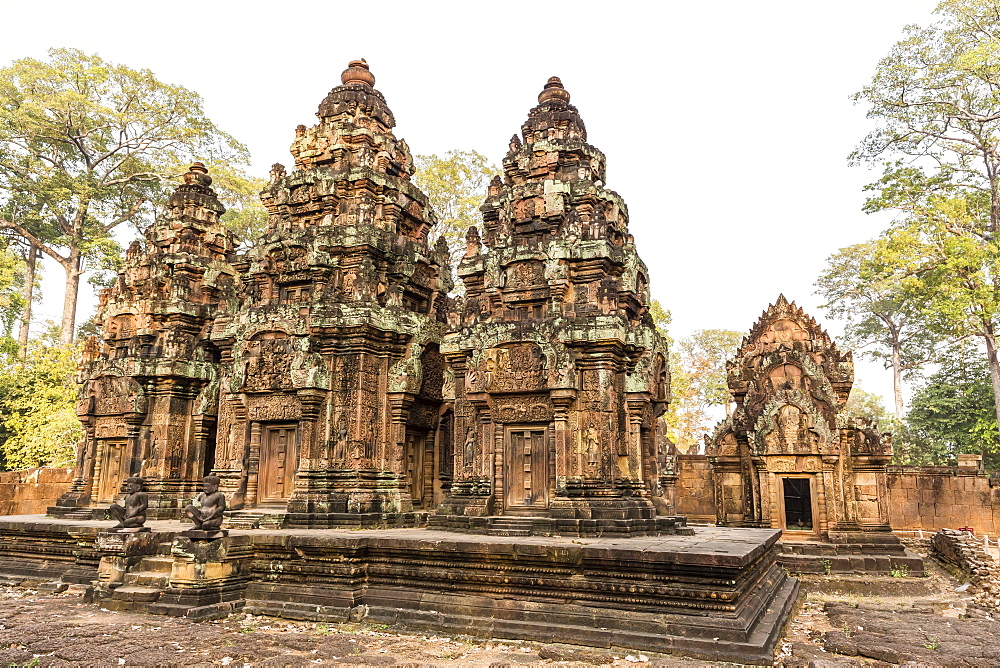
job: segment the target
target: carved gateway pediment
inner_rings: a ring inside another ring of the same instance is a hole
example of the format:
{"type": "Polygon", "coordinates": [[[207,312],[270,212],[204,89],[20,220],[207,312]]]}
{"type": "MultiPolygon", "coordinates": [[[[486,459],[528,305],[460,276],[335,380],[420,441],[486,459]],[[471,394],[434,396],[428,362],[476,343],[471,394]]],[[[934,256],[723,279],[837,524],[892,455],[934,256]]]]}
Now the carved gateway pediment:
{"type": "Polygon", "coordinates": [[[705,436],[705,452],[708,457],[730,457],[739,455],[739,445],[734,430],[734,425],[733,416],[729,415],[723,421],[717,424],[712,434],[705,436]]]}
{"type": "Polygon", "coordinates": [[[144,391],[139,383],[131,377],[106,375],[87,381],[82,391],[82,398],[78,406],[77,412],[81,415],[120,415],[134,413],[145,413],[147,409],[147,402],[144,391]]]}
{"type": "Polygon", "coordinates": [[[798,390],[783,390],[774,394],[755,424],[749,436],[751,446],[756,455],[783,454],[827,454],[836,440],[826,420],[804,393],[798,390]]]}
{"type": "Polygon", "coordinates": [[[477,367],[482,390],[492,392],[522,392],[544,389],[547,384],[546,358],[539,345],[529,342],[521,342],[484,350],[481,355],[477,367]]]}
{"type": "Polygon", "coordinates": [[[244,377],[242,390],[246,392],[270,391],[291,388],[291,367],[293,347],[292,341],[285,332],[264,332],[256,335],[246,343],[242,354],[244,377]]]}

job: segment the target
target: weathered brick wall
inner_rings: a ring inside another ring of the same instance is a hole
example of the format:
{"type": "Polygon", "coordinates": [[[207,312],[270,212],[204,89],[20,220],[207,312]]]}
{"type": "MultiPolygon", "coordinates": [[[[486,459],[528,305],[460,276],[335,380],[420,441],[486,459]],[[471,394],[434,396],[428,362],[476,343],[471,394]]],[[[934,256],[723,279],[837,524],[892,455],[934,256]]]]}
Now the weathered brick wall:
{"type": "Polygon", "coordinates": [[[954,467],[893,467],[888,469],[889,510],[891,525],[895,530],[917,530],[936,531],[943,528],[973,527],[977,535],[986,533],[996,537],[1000,532],[1000,480],[990,478],[974,469],[954,467]]]}
{"type": "Polygon", "coordinates": [[[0,515],[44,514],[47,507],[51,506],[60,495],[67,491],[71,483],[73,470],[61,468],[37,468],[17,471],[0,472],[0,515]]]}
{"type": "Polygon", "coordinates": [[[711,465],[705,455],[677,455],[677,469],[678,477],[676,485],[674,500],[677,514],[686,515],[689,522],[704,522],[715,523],[716,515],[711,465]]]}
{"type": "Polygon", "coordinates": [[[1000,567],[992,557],[986,554],[980,541],[967,532],[948,529],[943,529],[934,535],[931,541],[932,552],[941,559],[960,571],[971,584],[968,590],[978,604],[988,609],[1000,611],[1000,567]]]}

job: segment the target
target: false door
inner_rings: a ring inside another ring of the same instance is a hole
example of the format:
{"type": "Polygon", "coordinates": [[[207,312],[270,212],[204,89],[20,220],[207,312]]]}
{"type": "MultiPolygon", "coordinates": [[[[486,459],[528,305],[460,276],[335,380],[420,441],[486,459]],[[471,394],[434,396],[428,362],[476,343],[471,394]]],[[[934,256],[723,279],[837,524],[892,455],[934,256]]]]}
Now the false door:
{"type": "Polygon", "coordinates": [[[108,503],[113,502],[128,474],[128,459],[126,450],[127,446],[126,441],[110,441],[104,443],[103,457],[101,461],[101,467],[100,482],[98,486],[98,503],[108,503]]]}
{"type": "Polygon", "coordinates": [[[512,428],[507,431],[507,453],[505,471],[505,489],[506,507],[511,508],[547,508],[548,478],[548,450],[545,430],[536,428],[512,428]]]}
{"type": "Polygon", "coordinates": [[[406,456],[407,478],[412,503],[414,508],[424,508],[430,505],[431,491],[428,484],[433,478],[432,470],[428,470],[433,465],[433,454],[427,452],[427,436],[424,432],[406,431],[406,456]]]}
{"type": "Polygon", "coordinates": [[[289,500],[293,489],[296,466],[296,430],[294,426],[265,426],[263,430],[258,481],[258,503],[280,502],[289,500]]]}

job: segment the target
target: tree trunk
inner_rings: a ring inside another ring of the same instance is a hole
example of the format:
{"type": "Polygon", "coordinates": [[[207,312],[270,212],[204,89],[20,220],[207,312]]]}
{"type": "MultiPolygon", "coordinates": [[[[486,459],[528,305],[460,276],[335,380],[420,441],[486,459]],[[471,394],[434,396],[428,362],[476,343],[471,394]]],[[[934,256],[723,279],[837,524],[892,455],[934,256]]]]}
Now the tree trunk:
{"type": "Polygon", "coordinates": [[[899,345],[893,345],[892,350],[892,368],[894,388],[895,415],[898,420],[902,421],[904,413],[904,406],[902,390],[901,367],[899,345]]]}
{"type": "Polygon", "coordinates": [[[71,250],[69,260],[64,266],[66,276],[65,293],[59,341],[61,345],[70,345],[74,342],[77,304],[81,271],[81,262],[80,251],[75,248],[71,250]]]}
{"type": "Polygon", "coordinates": [[[32,244],[29,248],[26,258],[26,268],[22,293],[24,304],[21,315],[21,321],[18,334],[19,353],[21,358],[25,358],[33,306],[33,293],[38,255],[36,247],[32,244]]]}
{"type": "Polygon", "coordinates": [[[995,330],[992,322],[987,322],[984,327],[983,335],[986,345],[993,391],[995,407],[998,423],[998,429],[1000,429],[1000,361],[997,357],[997,352],[995,334],[995,330]]]}

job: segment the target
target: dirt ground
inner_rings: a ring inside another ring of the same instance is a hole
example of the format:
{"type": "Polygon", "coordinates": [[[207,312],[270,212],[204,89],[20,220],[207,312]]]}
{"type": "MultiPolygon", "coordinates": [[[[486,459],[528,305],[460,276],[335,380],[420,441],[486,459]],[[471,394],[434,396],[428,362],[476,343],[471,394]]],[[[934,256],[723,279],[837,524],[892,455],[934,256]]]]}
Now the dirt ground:
{"type": "Polygon", "coordinates": [[[825,668],[835,666],[1000,666],[1000,616],[971,606],[972,599],[959,582],[931,559],[925,559],[927,578],[860,578],[802,577],[805,594],[778,650],[775,664],[780,666],[825,668]]]}
{"type": "MultiPolygon", "coordinates": [[[[501,641],[408,633],[368,623],[315,624],[241,614],[213,622],[196,623],[181,619],[109,611],[83,603],[81,587],[54,594],[25,588],[0,587],[0,666],[230,666],[234,668],[331,664],[429,666],[516,666],[554,664],[569,666],[610,665],[705,666],[709,663],[661,656],[512,641],[501,641]]],[[[817,577],[803,579],[805,594],[778,650],[775,665],[788,666],[1000,666],[1000,621],[969,606],[970,596],[956,589],[962,584],[929,562],[929,578],[849,578],[817,577]]]]}
{"type": "Polygon", "coordinates": [[[558,663],[567,666],[655,664],[672,666],[707,665],[698,662],[670,660],[669,664],[639,653],[612,653],[586,648],[513,641],[495,641],[400,632],[381,625],[344,623],[316,624],[241,614],[222,620],[197,623],[182,619],[110,611],[83,603],[81,588],[55,594],[24,588],[0,587],[0,666],[229,666],[233,668],[303,666],[334,663],[377,666],[516,666],[558,663]]]}

